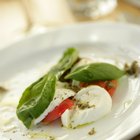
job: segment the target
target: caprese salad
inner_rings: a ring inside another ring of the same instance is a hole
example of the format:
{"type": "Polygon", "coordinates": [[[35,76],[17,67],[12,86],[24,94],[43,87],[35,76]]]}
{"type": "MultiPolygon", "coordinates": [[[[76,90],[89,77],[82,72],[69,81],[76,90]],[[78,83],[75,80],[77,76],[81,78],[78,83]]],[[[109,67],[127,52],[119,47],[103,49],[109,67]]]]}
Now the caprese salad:
{"type": "Polygon", "coordinates": [[[62,125],[68,128],[75,128],[81,125],[90,123],[95,121],[103,117],[108,114],[111,110],[112,106],[112,97],[118,85],[118,79],[128,73],[132,68],[123,69],[123,71],[114,65],[108,63],[100,62],[94,62],[92,60],[85,58],[80,58],[78,52],[75,48],[68,48],[64,53],[62,57],[55,66],[50,69],[48,73],[32,84],[28,87],[24,91],[17,107],[17,111],[16,112],[18,117],[23,123],[27,128],[29,128],[40,123],[48,124],[58,119],[61,119],[62,125]]]}

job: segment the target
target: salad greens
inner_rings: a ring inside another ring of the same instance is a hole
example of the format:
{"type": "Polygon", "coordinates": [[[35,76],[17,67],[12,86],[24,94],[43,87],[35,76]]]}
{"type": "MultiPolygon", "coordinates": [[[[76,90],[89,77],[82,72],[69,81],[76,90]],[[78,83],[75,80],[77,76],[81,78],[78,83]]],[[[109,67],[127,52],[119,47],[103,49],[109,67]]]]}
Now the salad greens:
{"type": "Polygon", "coordinates": [[[58,63],[44,76],[35,82],[25,89],[21,98],[18,105],[17,110],[16,112],[18,117],[24,124],[27,128],[30,128],[32,123],[34,119],[40,116],[49,105],[52,100],[54,96],[56,83],[56,80],[60,80],[59,79],[64,73],[66,71],[71,68],[73,64],[77,61],[78,57],[78,53],[76,49],[72,48],[68,48],[70,49],[67,49],[62,57],[58,63]]]}
{"type": "Polygon", "coordinates": [[[66,75],[65,79],[71,79],[83,82],[89,82],[102,80],[103,81],[108,80],[112,80],[117,79],[124,75],[126,73],[115,66],[107,63],[93,63],[91,64],[87,64],[89,65],[82,66],[73,71],[67,75],[66,75]]]}

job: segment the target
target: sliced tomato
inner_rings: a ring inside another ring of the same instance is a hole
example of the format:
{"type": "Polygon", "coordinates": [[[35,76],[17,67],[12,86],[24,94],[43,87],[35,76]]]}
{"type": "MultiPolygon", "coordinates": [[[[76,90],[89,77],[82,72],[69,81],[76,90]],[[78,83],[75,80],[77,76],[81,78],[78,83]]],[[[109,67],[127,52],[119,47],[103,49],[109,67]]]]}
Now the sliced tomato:
{"type": "Polygon", "coordinates": [[[86,87],[90,85],[97,85],[104,88],[106,87],[106,82],[102,81],[93,81],[95,82],[87,83],[81,82],[80,85],[80,87],[86,87]]]}
{"type": "Polygon", "coordinates": [[[106,88],[106,81],[99,81],[92,83],[95,85],[97,85],[103,88],[106,88]]]}
{"type": "Polygon", "coordinates": [[[84,82],[80,83],[80,87],[86,87],[90,85],[97,85],[107,90],[111,97],[115,92],[117,87],[117,80],[111,80],[109,81],[100,81],[88,83],[82,83],[84,82]]]}
{"type": "Polygon", "coordinates": [[[92,83],[88,83],[80,82],[80,85],[78,86],[82,87],[86,87],[90,85],[92,85],[92,83]]]}
{"type": "Polygon", "coordinates": [[[105,88],[108,92],[110,95],[110,96],[114,96],[113,95],[115,92],[118,85],[118,84],[117,80],[110,80],[112,81],[107,81],[106,83],[106,87],[105,88]]]}
{"type": "Polygon", "coordinates": [[[65,110],[69,109],[74,105],[74,101],[71,100],[71,99],[67,99],[65,100],[61,103],[60,104],[59,106],[55,107],[55,109],[48,114],[44,119],[42,122],[47,123],[49,123],[59,118],[60,116],[61,118],[61,116],[65,111],[65,110]]]}

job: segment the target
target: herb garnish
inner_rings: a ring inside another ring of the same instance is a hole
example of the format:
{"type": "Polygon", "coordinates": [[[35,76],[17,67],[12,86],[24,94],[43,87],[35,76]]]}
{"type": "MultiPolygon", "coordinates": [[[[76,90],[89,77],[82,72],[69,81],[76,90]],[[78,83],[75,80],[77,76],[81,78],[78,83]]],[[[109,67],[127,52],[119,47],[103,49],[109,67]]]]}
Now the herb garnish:
{"type": "Polygon", "coordinates": [[[125,71],[121,70],[115,66],[107,63],[93,63],[91,64],[90,64],[79,67],[75,70],[68,74],[65,78],[68,79],[76,80],[82,82],[90,82],[102,80],[103,81],[108,80],[112,80],[117,79],[121,77],[125,74],[125,71]]]}
{"type": "Polygon", "coordinates": [[[140,69],[137,61],[133,61],[131,65],[129,65],[126,63],[124,67],[125,70],[128,75],[134,75],[136,78],[140,72],[140,69]]]}
{"type": "Polygon", "coordinates": [[[94,135],[96,132],[94,128],[93,128],[87,133],[90,135],[94,135]]]}

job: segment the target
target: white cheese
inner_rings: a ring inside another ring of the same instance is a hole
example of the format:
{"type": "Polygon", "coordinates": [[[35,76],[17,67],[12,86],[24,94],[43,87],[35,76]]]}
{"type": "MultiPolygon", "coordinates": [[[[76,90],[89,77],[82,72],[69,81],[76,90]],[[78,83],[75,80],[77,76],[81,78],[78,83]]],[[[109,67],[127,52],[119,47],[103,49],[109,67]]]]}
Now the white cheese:
{"type": "Polygon", "coordinates": [[[74,110],[69,110],[61,116],[62,124],[66,127],[67,127],[71,126],[72,128],[95,121],[101,118],[107,114],[111,111],[112,104],[112,100],[110,96],[105,89],[102,88],[98,86],[89,86],[85,88],[84,88],[77,93],[75,97],[77,104],[73,109],[74,110]],[[86,104],[85,105],[87,106],[82,106],[82,105],[86,104]],[[81,103],[81,106],[80,105],[81,103]]]}
{"type": "Polygon", "coordinates": [[[61,117],[61,121],[63,125],[64,126],[68,128],[70,127],[70,119],[71,115],[72,111],[71,113],[72,110],[67,109],[62,115],[61,117]]]}

